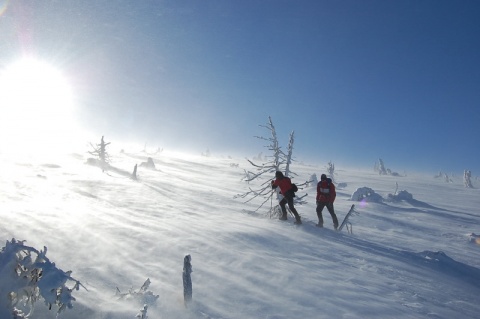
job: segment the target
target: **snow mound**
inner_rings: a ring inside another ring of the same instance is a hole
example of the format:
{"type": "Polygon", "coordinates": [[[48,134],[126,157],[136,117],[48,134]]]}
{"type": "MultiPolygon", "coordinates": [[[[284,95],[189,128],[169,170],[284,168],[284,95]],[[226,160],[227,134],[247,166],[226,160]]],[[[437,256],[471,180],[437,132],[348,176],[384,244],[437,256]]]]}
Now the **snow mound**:
{"type": "Polygon", "coordinates": [[[343,189],[347,187],[347,183],[343,182],[342,183],[338,183],[337,188],[339,189],[343,189]]]}
{"type": "Polygon", "coordinates": [[[434,251],[424,251],[416,255],[421,257],[426,265],[437,271],[454,278],[461,279],[468,283],[475,285],[480,285],[480,269],[457,261],[453,259],[447,255],[442,251],[432,252],[434,251]]]}
{"type": "Polygon", "coordinates": [[[366,187],[361,187],[363,188],[359,188],[352,194],[351,199],[352,201],[356,201],[361,202],[359,201],[376,202],[382,202],[383,200],[382,196],[376,193],[373,189],[366,187]]]}
{"type": "Polygon", "coordinates": [[[146,162],[141,162],[140,167],[144,167],[150,169],[155,170],[156,168],[155,164],[152,158],[150,157],[148,157],[146,162]]]}
{"type": "Polygon", "coordinates": [[[407,191],[405,190],[403,190],[394,195],[388,193],[387,200],[393,202],[403,201],[407,201],[408,202],[413,200],[413,195],[407,191]]]}
{"type": "Polygon", "coordinates": [[[454,260],[449,257],[442,251],[432,252],[434,251],[424,251],[418,254],[425,259],[430,262],[451,262],[454,260]]]}
{"type": "Polygon", "coordinates": [[[469,242],[472,243],[480,245],[480,235],[474,234],[476,233],[471,233],[469,236],[469,242]]]}

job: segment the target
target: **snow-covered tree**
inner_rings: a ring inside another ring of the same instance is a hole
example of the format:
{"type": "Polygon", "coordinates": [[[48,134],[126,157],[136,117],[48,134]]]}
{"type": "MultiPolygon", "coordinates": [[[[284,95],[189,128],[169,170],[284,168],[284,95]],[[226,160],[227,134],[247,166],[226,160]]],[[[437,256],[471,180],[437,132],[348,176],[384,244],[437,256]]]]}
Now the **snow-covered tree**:
{"type": "Polygon", "coordinates": [[[434,178],[441,178],[447,183],[453,183],[453,181],[452,177],[454,177],[454,175],[453,173],[449,175],[448,174],[441,171],[436,175],[435,174],[434,178]]]}
{"type": "Polygon", "coordinates": [[[376,171],[381,175],[386,175],[387,173],[387,171],[384,164],[383,160],[380,158],[378,162],[379,163],[375,165],[376,171]]]}
{"type": "Polygon", "coordinates": [[[446,183],[453,183],[453,180],[447,175],[449,174],[444,173],[444,179],[446,183]]]}
{"type": "Polygon", "coordinates": [[[141,319],[148,319],[147,313],[148,307],[149,306],[145,304],[138,314],[137,313],[136,318],[141,319]]]}
{"type": "Polygon", "coordinates": [[[314,174],[316,173],[312,174],[308,183],[308,186],[316,186],[318,183],[318,179],[316,174],[314,174]]]}
{"type": "Polygon", "coordinates": [[[140,304],[147,305],[154,304],[159,297],[159,295],[156,295],[151,291],[149,289],[151,282],[148,277],[139,290],[135,290],[131,288],[126,292],[122,293],[118,287],[116,287],[116,291],[115,296],[120,300],[131,300],[136,302],[140,304]]]}
{"type": "Polygon", "coordinates": [[[473,188],[473,186],[471,180],[471,171],[469,170],[465,170],[464,173],[464,186],[467,188],[473,188]]]}
{"type": "Polygon", "coordinates": [[[334,163],[332,163],[331,161],[327,163],[327,172],[332,181],[335,183],[334,174],[335,168],[334,163]]]}
{"type": "Polygon", "coordinates": [[[33,311],[35,302],[41,298],[50,309],[55,305],[58,314],[68,308],[73,308],[72,302],[76,299],[72,296],[72,292],[79,289],[81,283],[70,276],[72,271],[66,272],[56,267],[55,263],[51,262],[46,256],[47,250],[45,246],[42,252],[30,246],[24,245],[25,241],[17,241],[14,237],[11,241],[7,241],[0,253],[0,318],[5,319],[12,319],[29,318],[33,311]],[[68,283],[73,283],[71,287],[67,286],[68,283]]]}
{"type": "Polygon", "coordinates": [[[386,175],[397,176],[401,176],[399,173],[395,172],[390,169],[385,167],[383,160],[380,158],[377,164],[377,162],[376,162],[374,167],[374,171],[378,172],[379,175],[386,175]]]}

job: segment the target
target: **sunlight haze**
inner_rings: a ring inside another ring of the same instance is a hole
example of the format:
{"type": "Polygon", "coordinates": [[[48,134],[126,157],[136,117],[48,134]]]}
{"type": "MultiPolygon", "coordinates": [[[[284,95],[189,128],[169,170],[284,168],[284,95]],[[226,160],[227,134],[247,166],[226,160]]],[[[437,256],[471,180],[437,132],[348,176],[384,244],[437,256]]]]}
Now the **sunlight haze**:
{"type": "Polygon", "coordinates": [[[18,151],[20,149],[45,148],[46,145],[52,145],[59,141],[68,142],[68,136],[76,133],[73,124],[73,96],[72,91],[67,81],[58,70],[44,62],[29,58],[21,58],[0,71],[0,90],[1,112],[2,112],[0,129],[2,136],[2,144],[7,145],[7,149],[14,148],[18,151]]]}
{"type": "MultiPolygon", "coordinates": [[[[478,140],[480,113],[480,65],[477,60],[480,55],[480,3],[476,1],[425,0],[385,1],[381,0],[299,1],[217,1],[109,1],[39,0],[35,1],[4,1],[0,8],[0,70],[5,69],[26,54],[58,68],[69,79],[78,108],[74,113],[75,122],[99,137],[104,135],[115,141],[135,141],[153,146],[193,152],[256,154],[263,144],[253,137],[264,133],[260,127],[271,116],[278,130],[280,141],[286,146],[290,132],[295,131],[295,157],[317,163],[332,161],[371,167],[380,157],[397,170],[453,171],[459,173],[466,169],[480,172],[478,140]]],[[[6,101],[0,101],[3,110],[6,101]]]]}

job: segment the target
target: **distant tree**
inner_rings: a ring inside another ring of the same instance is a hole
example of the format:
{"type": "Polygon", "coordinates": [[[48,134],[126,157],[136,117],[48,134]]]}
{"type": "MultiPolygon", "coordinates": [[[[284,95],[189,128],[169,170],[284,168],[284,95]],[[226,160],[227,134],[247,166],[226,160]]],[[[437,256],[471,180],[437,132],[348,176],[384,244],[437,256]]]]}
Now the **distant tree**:
{"type": "Polygon", "coordinates": [[[256,161],[262,161],[264,160],[263,153],[264,152],[260,152],[257,157],[254,157],[253,160],[256,161]]]}
{"type": "Polygon", "coordinates": [[[135,164],[134,169],[132,173],[132,179],[137,180],[137,164],[135,164]]]}
{"type": "Polygon", "coordinates": [[[376,162],[374,167],[374,171],[378,172],[379,175],[385,175],[400,176],[400,174],[396,172],[394,172],[390,169],[385,167],[383,160],[380,157],[378,163],[376,162]]]}
{"type": "Polygon", "coordinates": [[[447,173],[443,173],[441,170],[437,175],[434,176],[434,178],[443,178],[444,181],[448,183],[454,182],[452,180],[447,173]]]}
{"type": "Polygon", "coordinates": [[[327,167],[327,172],[333,182],[335,183],[334,173],[335,169],[334,162],[333,164],[330,160],[330,162],[328,162],[327,167]]]}
{"type": "Polygon", "coordinates": [[[111,142],[105,143],[104,140],[104,136],[102,136],[101,141],[100,143],[96,145],[90,144],[93,149],[93,150],[89,152],[90,154],[95,156],[98,158],[100,166],[102,167],[102,170],[106,170],[105,169],[108,165],[110,161],[110,157],[106,149],[106,148],[110,143],[111,142]]]}
{"type": "MultiPolygon", "coordinates": [[[[248,192],[241,194],[237,194],[234,198],[248,198],[245,202],[249,202],[255,199],[261,199],[262,201],[258,207],[257,211],[268,202],[272,200],[272,197],[275,193],[279,198],[278,189],[276,193],[272,192],[271,185],[271,181],[276,171],[282,171],[286,177],[290,177],[296,174],[291,171],[290,166],[293,160],[294,131],[291,132],[288,146],[286,152],[283,152],[279,144],[275,127],[270,116],[269,116],[267,125],[259,125],[269,130],[269,137],[255,136],[257,138],[268,142],[267,148],[271,155],[265,155],[264,162],[258,163],[248,159],[246,160],[253,166],[254,171],[244,170],[245,174],[244,180],[248,183],[254,182],[258,183],[256,187],[250,187],[248,192]]],[[[304,198],[307,194],[295,198],[296,205],[305,203],[304,198]]],[[[301,184],[297,184],[298,187],[305,186],[307,182],[301,184]]],[[[271,204],[270,213],[274,208],[271,204]]]]}
{"type": "Polygon", "coordinates": [[[147,150],[147,143],[145,143],[142,152],[147,154],[154,155],[158,154],[162,152],[163,152],[163,148],[157,147],[157,150],[155,152],[151,153],[150,154],[147,150]]]}
{"type": "Polygon", "coordinates": [[[447,175],[449,174],[444,173],[444,179],[446,183],[453,183],[453,180],[447,175]]]}
{"type": "Polygon", "coordinates": [[[465,170],[464,173],[464,184],[466,188],[473,188],[473,186],[471,180],[471,171],[469,170],[465,170]]]}
{"type": "Polygon", "coordinates": [[[376,171],[381,175],[386,175],[387,173],[387,171],[384,164],[383,160],[380,158],[378,162],[378,165],[376,165],[376,171]]]}

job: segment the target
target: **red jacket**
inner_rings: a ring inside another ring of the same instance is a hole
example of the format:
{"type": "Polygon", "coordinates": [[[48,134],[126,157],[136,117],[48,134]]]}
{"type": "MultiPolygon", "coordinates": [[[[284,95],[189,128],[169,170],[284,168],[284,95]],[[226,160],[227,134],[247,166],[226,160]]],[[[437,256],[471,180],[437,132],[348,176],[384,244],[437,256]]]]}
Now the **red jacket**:
{"type": "Polygon", "coordinates": [[[332,203],[335,201],[336,195],[335,187],[333,183],[326,180],[318,182],[317,187],[317,195],[316,200],[323,203],[327,203],[331,202],[332,203]]]}
{"type": "Polygon", "coordinates": [[[286,177],[284,177],[280,179],[277,178],[275,181],[272,182],[272,188],[276,188],[277,186],[280,188],[280,192],[283,196],[284,195],[292,188],[292,186],[290,178],[286,177]]]}

